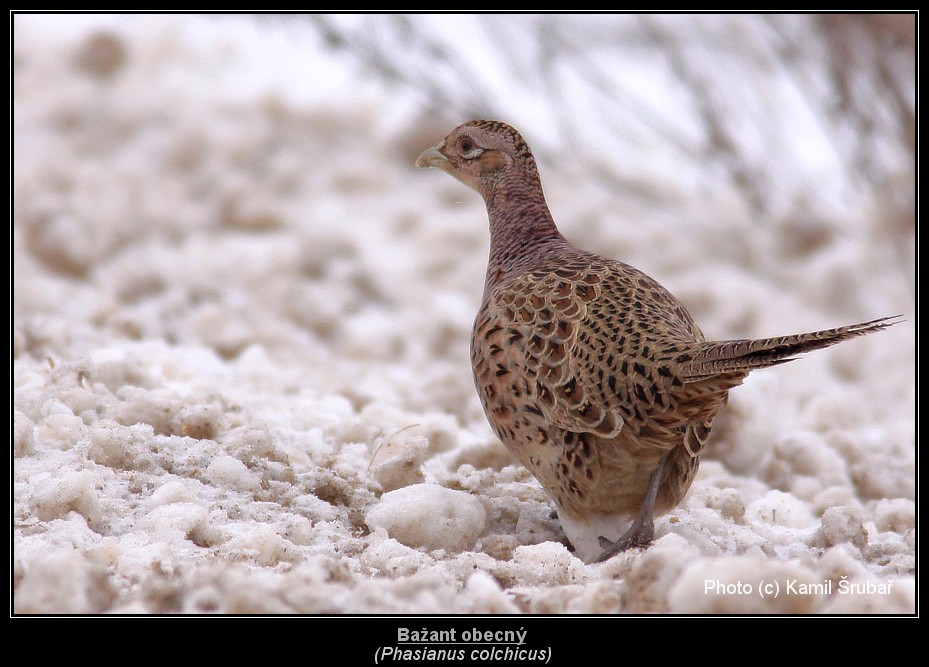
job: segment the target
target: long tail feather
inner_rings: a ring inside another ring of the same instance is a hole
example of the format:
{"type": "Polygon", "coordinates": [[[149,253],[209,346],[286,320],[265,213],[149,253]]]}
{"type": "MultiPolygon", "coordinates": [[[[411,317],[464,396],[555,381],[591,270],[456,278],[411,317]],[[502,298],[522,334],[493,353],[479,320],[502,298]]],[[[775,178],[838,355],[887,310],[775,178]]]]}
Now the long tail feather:
{"type": "Polygon", "coordinates": [[[796,355],[830,346],[855,337],[882,330],[901,321],[901,314],[870,321],[827,330],[763,339],[745,339],[721,341],[710,341],[696,345],[695,350],[679,356],[676,361],[680,364],[683,377],[686,382],[694,382],[724,374],[743,373],[747,375],[750,371],[791,361],[796,355]]]}

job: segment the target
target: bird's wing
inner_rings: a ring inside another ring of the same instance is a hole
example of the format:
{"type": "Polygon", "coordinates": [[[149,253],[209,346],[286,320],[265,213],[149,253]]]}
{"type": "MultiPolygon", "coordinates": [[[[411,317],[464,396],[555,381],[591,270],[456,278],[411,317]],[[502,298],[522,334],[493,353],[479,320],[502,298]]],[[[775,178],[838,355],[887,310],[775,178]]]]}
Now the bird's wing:
{"type": "Polygon", "coordinates": [[[619,262],[583,255],[575,263],[560,258],[558,264],[544,265],[506,281],[492,292],[481,315],[499,335],[500,371],[523,373],[532,400],[527,401],[543,420],[573,432],[587,432],[606,439],[616,437],[624,427],[636,430],[638,436],[659,442],[675,442],[693,425],[696,448],[726,393],[706,386],[687,388],[676,357],[704,339],[684,308],[663,287],[640,272],[619,262]],[[707,410],[706,403],[715,403],[713,410],[707,410]],[[673,430],[678,437],[668,437],[673,430]]]}

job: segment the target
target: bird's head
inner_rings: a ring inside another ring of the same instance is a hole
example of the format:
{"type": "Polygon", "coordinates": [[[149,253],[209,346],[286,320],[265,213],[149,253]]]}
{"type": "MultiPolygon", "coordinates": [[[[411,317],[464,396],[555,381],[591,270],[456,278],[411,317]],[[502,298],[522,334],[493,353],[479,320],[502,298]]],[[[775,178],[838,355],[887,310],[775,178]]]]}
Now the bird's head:
{"type": "Polygon", "coordinates": [[[445,171],[481,194],[486,196],[510,176],[537,182],[538,176],[535,161],[529,148],[519,133],[511,126],[502,122],[486,120],[473,120],[458,126],[438,145],[423,152],[415,163],[417,167],[426,168],[432,167],[445,171]]]}

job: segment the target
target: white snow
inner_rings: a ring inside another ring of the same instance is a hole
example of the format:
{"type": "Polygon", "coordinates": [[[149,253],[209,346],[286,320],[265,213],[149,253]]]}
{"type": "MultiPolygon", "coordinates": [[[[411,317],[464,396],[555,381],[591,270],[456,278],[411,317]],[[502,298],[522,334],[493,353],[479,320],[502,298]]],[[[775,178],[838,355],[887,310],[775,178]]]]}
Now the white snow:
{"type": "MultiPolygon", "coordinates": [[[[369,83],[319,48],[308,33],[244,18],[33,16],[14,19],[13,330],[13,608],[20,613],[911,613],[915,608],[915,305],[901,257],[915,257],[911,233],[880,226],[877,210],[843,201],[842,213],[755,220],[722,191],[694,192],[672,172],[650,183],[654,192],[673,193],[674,208],[600,188],[561,152],[537,106],[510,120],[542,145],[540,168],[553,211],[565,234],[584,247],[623,259],[657,278],[685,301],[708,336],[771,336],[904,312],[905,323],[751,377],[731,394],[692,490],[680,506],[657,522],[655,545],[593,567],[574,556],[539,484],[495,441],[473,390],[468,357],[469,326],[480,299],[488,240],[483,202],[444,174],[414,170],[412,160],[462,119],[422,122],[398,91],[369,83]],[[787,582],[833,585],[831,592],[785,593],[787,582]],[[780,597],[756,594],[763,581],[782,585],[780,597]],[[839,581],[862,584],[843,594],[839,581]]],[[[653,165],[668,162],[652,141],[653,165]]]]}
{"type": "Polygon", "coordinates": [[[472,549],[485,527],[486,515],[480,500],[465,492],[453,490],[434,484],[415,484],[382,494],[378,501],[367,513],[365,520],[370,529],[382,528],[392,538],[407,546],[429,550],[443,550],[454,553],[472,549]]]}

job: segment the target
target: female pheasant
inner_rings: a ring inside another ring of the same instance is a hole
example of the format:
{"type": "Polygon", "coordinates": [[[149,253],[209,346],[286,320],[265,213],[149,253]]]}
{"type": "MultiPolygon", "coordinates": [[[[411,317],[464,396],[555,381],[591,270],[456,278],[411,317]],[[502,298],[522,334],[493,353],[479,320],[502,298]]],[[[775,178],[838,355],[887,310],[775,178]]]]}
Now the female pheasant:
{"type": "Polygon", "coordinates": [[[536,164],[528,145],[514,128],[502,122],[475,119],[456,128],[442,142],[419,155],[416,166],[442,169],[483,196],[489,214],[491,245],[483,297],[472,332],[471,355],[475,384],[488,420],[503,444],[534,474],[555,503],[565,532],[581,559],[601,561],[633,546],[646,546],[653,540],[655,516],[668,512],[680,502],[691,485],[715,417],[731,389],[755,369],[784,363],[796,355],[891,326],[896,318],[885,318],[828,330],[757,340],[707,341],[685,307],[656,281],[629,265],[576,248],[560,234],[546,204],[536,164]]]}

